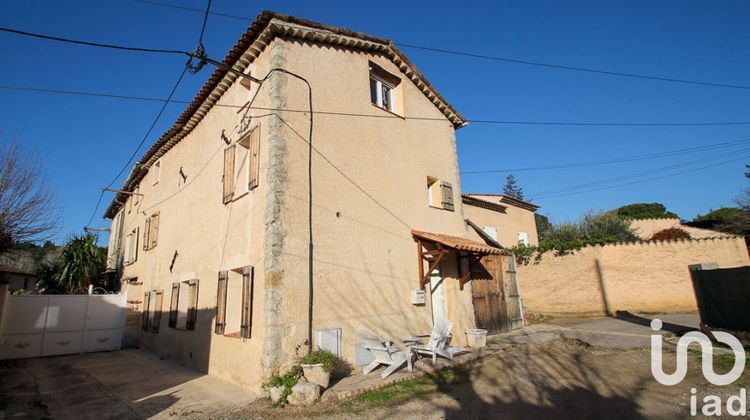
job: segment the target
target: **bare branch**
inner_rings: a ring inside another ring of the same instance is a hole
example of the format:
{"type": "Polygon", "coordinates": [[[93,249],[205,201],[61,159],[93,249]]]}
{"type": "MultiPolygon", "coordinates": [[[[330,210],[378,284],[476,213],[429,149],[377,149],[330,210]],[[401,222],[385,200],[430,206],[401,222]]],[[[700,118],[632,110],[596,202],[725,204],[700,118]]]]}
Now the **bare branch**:
{"type": "Polygon", "coordinates": [[[34,155],[24,154],[16,141],[12,141],[4,145],[0,145],[0,253],[17,244],[25,242],[36,242],[48,239],[55,233],[60,219],[59,212],[55,205],[55,196],[49,189],[41,174],[41,159],[34,155]]]}

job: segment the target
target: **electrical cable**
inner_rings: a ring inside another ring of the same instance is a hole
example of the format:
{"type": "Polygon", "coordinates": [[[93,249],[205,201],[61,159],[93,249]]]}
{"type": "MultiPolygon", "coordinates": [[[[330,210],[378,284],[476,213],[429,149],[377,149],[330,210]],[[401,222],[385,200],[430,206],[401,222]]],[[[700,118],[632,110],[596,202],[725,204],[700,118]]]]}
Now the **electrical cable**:
{"type": "Polygon", "coordinates": [[[634,156],[626,158],[609,159],[593,161],[580,162],[542,166],[505,169],[482,170],[470,171],[461,171],[460,175],[469,175],[495,173],[503,173],[520,172],[544,170],[567,169],[573,168],[597,166],[661,158],[693,153],[709,150],[719,149],[749,143],[750,139],[744,139],[732,141],[712,144],[687,148],[677,149],[661,152],[634,156]]]}
{"type": "MultiPolygon", "coordinates": [[[[557,64],[488,55],[419,45],[406,43],[394,42],[394,44],[400,47],[416,49],[433,52],[508,63],[525,65],[572,71],[640,79],[686,84],[735,89],[750,90],[750,86],[744,85],[703,81],[683,79],[669,77],[607,70],[557,64]]],[[[177,9],[194,12],[202,13],[202,10],[188,7],[170,4],[151,0],[133,0],[138,2],[163,7],[177,9]]],[[[213,14],[218,16],[246,21],[252,21],[253,18],[214,12],[213,14]]]]}
{"type": "MultiPolygon", "coordinates": [[[[693,122],[661,122],[657,123],[637,122],[633,123],[617,122],[604,122],[600,123],[590,122],[565,122],[559,121],[555,122],[511,120],[487,120],[469,118],[465,121],[474,124],[510,125],[543,125],[595,127],[607,126],[618,127],[624,126],[629,127],[712,126],[727,126],[750,125],[750,121],[733,121],[721,122],[715,121],[693,122]]],[[[83,91],[11,85],[0,85],[0,89],[19,91],[90,97],[150,102],[163,102],[168,99],[161,98],[83,91]]],[[[325,115],[385,119],[394,119],[445,122],[446,118],[432,117],[422,117],[406,116],[402,117],[388,114],[368,114],[348,112],[316,110],[316,114],[325,115]]],[[[283,108],[257,107],[250,106],[251,109],[267,111],[282,111],[294,113],[307,113],[307,110],[283,108]]],[[[239,108],[248,107],[245,105],[221,104],[217,103],[216,107],[239,108]]],[[[170,99],[169,103],[184,104],[191,104],[190,100],[170,99]]],[[[510,170],[501,170],[492,170],[500,172],[510,170]]]]}

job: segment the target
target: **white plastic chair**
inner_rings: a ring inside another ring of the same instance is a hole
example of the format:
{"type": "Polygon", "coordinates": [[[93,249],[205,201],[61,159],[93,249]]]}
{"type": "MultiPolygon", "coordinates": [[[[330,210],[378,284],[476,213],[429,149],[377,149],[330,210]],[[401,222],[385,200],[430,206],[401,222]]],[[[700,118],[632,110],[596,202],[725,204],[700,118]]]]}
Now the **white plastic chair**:
{"type": "MultiPolygon", "coordinates": [[[[451,321],[444,319],[438,319],[435,322],[432,332],[429,336],[428,344],[416,344],[411,347],[417,354],[421,354],[431,356],[433,366],[437,365],[437,356],[443,357],[452,361],[455,354],[466,351],[465,348],[458,346],[449,346],[452,325],[451,321]]],[[[425,337],[428,335],[417,335],[414,337],[425,337]]]]}
{"type": "Polygon", "coordinates": [[[363,371],[365,375],[369,373],[381,365],[386,365],[387,367],[380,375],[384,379],[406,363],[410,372],[412,371],[412,355],[411,351],[405,351],[394,346],[387,346],[381,341],[377,335],[368,330],[364,330],[360,333],[365,342],[365,347],[371,351],[374,357],[374,361],[365,367],[363,371]]]}

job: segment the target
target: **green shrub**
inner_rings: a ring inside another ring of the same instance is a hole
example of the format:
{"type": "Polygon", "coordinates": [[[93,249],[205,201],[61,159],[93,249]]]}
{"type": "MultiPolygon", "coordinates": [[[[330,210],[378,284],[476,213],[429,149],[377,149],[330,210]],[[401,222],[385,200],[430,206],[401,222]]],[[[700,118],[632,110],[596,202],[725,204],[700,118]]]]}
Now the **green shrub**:
{"type": "Polygon", "coordinates": [[[274,407],[284,407],[288,402],[288,397],[292,391],[292,387],[294,387],[302,376],[302,368],[298,365],[293,365],[289,371],[282,375],[273,375],[264,386],[264,388],[268,388],[283,387],[284,389],[279,400],[272,402],[274,407]]]}
{"type": "Polygon", "coordinates": [[[691,238],[690,234],[686,231],[676,227],[664,229],[655,233],[650,240],[654,241],[658,240],[662,241],[666,240],[687,239],[691,238]]]}
{"type": "Polygon", "coordinates": [[[323,368],[326,372],[331,373],[336,370],[339,365],[339,358],[330,352],[325,350],[317,350],[309,353],[300,359],[301,364],[322,364],[323,368]]]}
{"type": "Polygon", "coordinates": [[[586,246],[622,242],[632,242],[639,239],[632,230],[628,221],[612,212],[603,213],[587,213],[577,222],[565,222],[558,224],[553,224],[548,227],[538,246],[531,246],[523,244],[510,248],[519,264],[528,264],[533,257],[537,264],[545,252],[553,251],[555,256],[561,256],[569,254],[586,246]]]}

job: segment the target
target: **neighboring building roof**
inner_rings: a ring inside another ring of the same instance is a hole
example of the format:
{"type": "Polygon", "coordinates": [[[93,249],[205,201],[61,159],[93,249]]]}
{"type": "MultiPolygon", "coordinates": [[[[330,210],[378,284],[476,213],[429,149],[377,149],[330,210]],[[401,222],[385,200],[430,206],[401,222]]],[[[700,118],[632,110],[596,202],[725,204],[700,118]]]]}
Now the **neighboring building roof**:
{"type": "MultiPolygon", "coordinates": [[[[250,25],[222,61],[224,65],[242,72],[251,64],[276,37],[289,38],[382,54],[391,60],[423,93],[445,116],[458,129],[468,124],[465,118],[444,99],[424,76],[390,40],[375,37],[347,29],[322,24],[270,11],[263,11],[250,25]]],[[[143,156],[137,163],[122,187],[123,191],[131,191],[141,180],[155,161],[191,132],[238,77],[223,67],[217,67],[205,84],[170,129],[165,132],[143,156]]],[[[112,218],[126,198],[126,194],[118,193],[105,211],[104,217],[112,218]]]]}
{"type": "Polygon", "coordinates": [[[412,230],[411,232],[414,237],[424,240],[439,243],[453,249],[479,253],[501,255],[506,253],[504,250],[476,242],[465,238],[444,234],[426,232],[422,231],[412,230]]]}
{"type": "Polygon", "coordinates": [[[475,206],[502,213],[506,213],[507,207],[500,204],[475,197],[466,194],[462,194],[462,200],[463,204],[475,206]]]}
{"type": "Polygon", "coordinates": [[[534,212],[541,207],[527,201],[521,200],[507,195],[501,194],[490,194],[476,193],[472,193],[463,195],[475,198],[484,197],[496,197],[500,203],[507,204],[534,212]]]}
{"type": "Polygon", "coordinates": [[[61,248],[54,248],[41,255],[37,252],[25,249],[18,249],[10,250],[0,254],[0,272],[28,275],[34,275],[39,264],[51,262],[59,256],[61,252],[61,248]]]}

